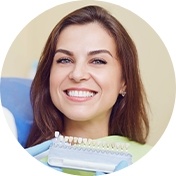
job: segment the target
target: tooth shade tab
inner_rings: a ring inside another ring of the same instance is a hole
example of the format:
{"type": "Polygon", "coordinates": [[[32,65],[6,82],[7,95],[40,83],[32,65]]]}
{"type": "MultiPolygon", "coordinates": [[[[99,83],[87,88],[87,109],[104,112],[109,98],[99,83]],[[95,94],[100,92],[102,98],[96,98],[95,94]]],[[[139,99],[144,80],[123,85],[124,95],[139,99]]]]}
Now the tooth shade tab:
{"type": "Polygon", "coordinates": [[[81,145],[88,148],[92,148],[97,149],[95,148],[102,150],[118,151],[121,152],[127,152],[129,147],[129,143],[110,142],[101,141],[97,140],[94,140],[89,138],[85,138],[69,136],[64,136],[59,133],[60,132],[55,132],[55,136],[56,140],[55,142],[62,143],[63,145],[63,143],[72,145],[79,144],[83,144],[81,145]]]}
{"type": "Polygon", "coordinates": [[[110,173],[114,172],[115,168],[119,164],[123,161],[127,162],[127,166],[132,164],[132,156],[131,154],[127,152],[128,146],[129,147],[128,143],[113,142],[107,141],[97,140],[86,138],[77,137],[69,136],[64,136],[57,132],[56,135],[56,140],[53,140],[53,142],[49,149],[48,154],[48,161],[47,159],[48,164],[55,167],[64,168],[76,169],[81,170],[97,172],[110,173]]]}
{"type": "Polygon", "coordinates": [[[55,137],[57,138],[58,137],[60,133],[57,131],[55,131],[55,137]]]}
{"type": "Polygon", "coordinates": [[[66,92],[68,96],[73,97],[84,97],[82,98],[93,97],[95,94],[95,92],[91,91],[85,91],[71,90],[67,90],[66,92]]]}

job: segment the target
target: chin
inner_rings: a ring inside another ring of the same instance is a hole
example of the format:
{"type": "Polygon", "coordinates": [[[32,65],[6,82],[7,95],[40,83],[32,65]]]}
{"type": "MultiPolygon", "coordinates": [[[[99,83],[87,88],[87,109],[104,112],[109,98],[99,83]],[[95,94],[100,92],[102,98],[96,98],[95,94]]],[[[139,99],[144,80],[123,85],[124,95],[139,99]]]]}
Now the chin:
{"type": "Polygon", "coordinates": [[[84,117],[84,115],[78,115],[74,116],[67,116],[67,120],[68,119],[72,121],[79,122],[85,122],[91,120],[91,118],[89,117],[84,117]]]}

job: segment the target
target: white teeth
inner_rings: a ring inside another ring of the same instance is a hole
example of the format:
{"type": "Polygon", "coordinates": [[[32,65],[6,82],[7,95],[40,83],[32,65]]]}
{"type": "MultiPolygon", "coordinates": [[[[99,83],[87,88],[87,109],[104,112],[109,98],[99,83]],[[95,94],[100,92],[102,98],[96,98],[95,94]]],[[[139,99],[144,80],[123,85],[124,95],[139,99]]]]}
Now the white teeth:
{"type": "Polygon", "coordinates": [[[94,92],[86,91],[81,91],[73,90],[69,90],[71,91],[67,91],[67,94],[72,97],[83,97],[84,98],[88,97],[92,97],[96,94],[94,92]]]}

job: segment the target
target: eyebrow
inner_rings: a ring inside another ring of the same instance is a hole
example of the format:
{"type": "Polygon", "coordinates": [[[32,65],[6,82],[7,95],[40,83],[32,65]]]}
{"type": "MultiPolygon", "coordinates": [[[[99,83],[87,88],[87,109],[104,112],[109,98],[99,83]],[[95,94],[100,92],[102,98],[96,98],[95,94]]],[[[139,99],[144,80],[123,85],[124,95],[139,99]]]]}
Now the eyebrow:
{"type": "Polygon", "coordinates": [[[112,57],[113,57],[111,53],[110,52],[110,51],[102,49],[103,50],[96,50],[88,52],[88,55],[91,55],[89,56],[99,54],[103,53],[108,54],[112,57]]]}
{"type": "MultiPolygon", "coordinates": [[[[108,54],[112,57],[113,57],[113,56],[110,51],[103,49],[99,49],[101,50],[96,50],[90,51],[88,52],[88,56],[90,56],[103,53],[108,54]]],[[[55,51],[55,55],[57,53],[62,53],[70,56],[74,56],[73,52],[68,50],[63,49],[59,49],[55,51]]]]}
{"type": "Polygon", "coordinates": [[[72,53],[74,52],[72,52],[68,50],[63,49],[59,49],[55,51],[55,55],[57,53],[61,53],[71,56],[75,55],[72,53]]]}

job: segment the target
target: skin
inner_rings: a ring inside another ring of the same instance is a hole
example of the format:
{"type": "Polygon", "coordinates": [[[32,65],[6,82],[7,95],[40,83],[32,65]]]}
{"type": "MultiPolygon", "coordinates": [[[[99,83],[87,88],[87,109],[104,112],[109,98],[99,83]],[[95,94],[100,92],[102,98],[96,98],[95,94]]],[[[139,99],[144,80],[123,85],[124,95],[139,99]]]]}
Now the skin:
{"type": "Polygon", "coordinates": [[[125,90],[125,84],[122,75],[121,65],[116,54],[116,46],[112,37],[108,34],[106,30],[97,23],[89,23],[91,24],[79,25],[72,25],[65,28],[60,35],[57,43],[55,57],[54,55],[50,76],[50,90],[51,98],[54,104],[65,116],[65,130],[64,135],[68,135],[85,137],[93,139],[103,137],[108,135],[108,122],[112,108],[119,94],[125,90]]]}

